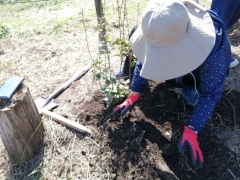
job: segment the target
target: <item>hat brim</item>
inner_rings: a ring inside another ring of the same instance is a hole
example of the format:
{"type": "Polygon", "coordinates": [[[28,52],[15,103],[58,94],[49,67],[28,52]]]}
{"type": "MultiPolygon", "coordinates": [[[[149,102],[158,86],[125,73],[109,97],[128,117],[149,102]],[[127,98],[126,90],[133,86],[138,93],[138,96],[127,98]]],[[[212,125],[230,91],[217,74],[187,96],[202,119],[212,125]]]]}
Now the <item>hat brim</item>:
{"type": "Polygon", "coordinates": [[[157,80],[161,81],[170,79],[178,77],[186,74],[192,71],[201,65],[210,53],[215,43],[216,34],[212,20],[210,16],[207,11],[198,11],[194,9],[187,7],[188,12],[190,21],[188,25],[188,29],[186,35],[177,43],[171,46],[163,47],[154,47],[148,44],[145,40],[142,31],[141,26],[139,26],[132,36],[130,40],[131,48],[133,52],[137,58],[143,65],[140,75],[146,79],[157,80]]]}

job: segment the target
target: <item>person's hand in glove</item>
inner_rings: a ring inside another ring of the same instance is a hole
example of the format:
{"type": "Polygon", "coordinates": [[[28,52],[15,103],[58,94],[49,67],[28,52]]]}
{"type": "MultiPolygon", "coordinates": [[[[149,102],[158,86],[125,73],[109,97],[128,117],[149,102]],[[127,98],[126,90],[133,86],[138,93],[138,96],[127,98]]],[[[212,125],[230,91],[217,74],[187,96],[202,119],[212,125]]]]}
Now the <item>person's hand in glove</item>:
{"type": "Polygon", "coordinates": [[[122,116],[126,114],[127,112],[128,111],[132,109],[133,109],[133,108],[140,97],[140,94],[136,93],[131,93],[125,101],[121,104],[120,104],[113,110],[112,115],[116,115],[119,111],[121,116],[122,116]]]}
{"type": "Polygon", "coordinates": [[[202,153],[202,152],[199,146],[197,137],[197,133],[193,130],[186,126],[184,126],[184,131],[180,139],[180,140],[178,148],[180,153],[183,153],[184,149],[184,147],[186,144],[189,148],[191,153],[192,161],[193,165],[197,166],[202,169],[204,160],[202,153]]]}

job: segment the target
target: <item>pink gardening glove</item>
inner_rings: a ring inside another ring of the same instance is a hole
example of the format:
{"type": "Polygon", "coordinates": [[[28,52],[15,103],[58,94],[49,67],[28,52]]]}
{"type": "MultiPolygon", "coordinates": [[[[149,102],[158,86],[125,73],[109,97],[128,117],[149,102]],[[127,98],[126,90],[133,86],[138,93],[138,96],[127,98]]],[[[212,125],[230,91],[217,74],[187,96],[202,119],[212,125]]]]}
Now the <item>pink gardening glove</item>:
{"type": "Polygon", "coordinates": [[[140,94],[133,94],[131,93],[127,99],[121,104],[119,105],[113,110],[112,115],[116,115],[117,113],[121,111],[120,115],[122,116],[126,114],[127,112],[128,111],[132,109],[133,109],[133,108],[140,97],[140,94]]]}
{"type": "Polygon", "coordinates": [[[197,134],[192,130],[189,127],[185,126],[184,127],[184,131],[180,139],[179,145],[178,148],[180,153],[183,153],[184,149],[184,147],[186,144],[189,148],[191,153],[192,161],[193,165],[197,166],[202,169],[204,160],[202,153],[202,152],[199,146],[197,138],[197,134]]]}

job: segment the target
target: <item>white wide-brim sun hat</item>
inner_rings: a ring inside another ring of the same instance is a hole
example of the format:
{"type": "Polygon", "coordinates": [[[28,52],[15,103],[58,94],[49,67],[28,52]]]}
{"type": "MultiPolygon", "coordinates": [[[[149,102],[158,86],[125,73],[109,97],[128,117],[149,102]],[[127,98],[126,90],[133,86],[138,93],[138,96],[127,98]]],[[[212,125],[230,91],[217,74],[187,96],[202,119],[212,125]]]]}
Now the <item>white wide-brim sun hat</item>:
{"type": "Polygon", "coordinates": [[[130,40],[130,45],[133,52],[139,61],[143,64],[140,76],[141,76],[147,79],[163,81],[184,75],[199,67],[209,55],[215,43],[216,35],[212,19],[206,10],[198,4],[190,1],[170,0],[151,0],[143,12],[141,25],[135,31],[130,40]]]}

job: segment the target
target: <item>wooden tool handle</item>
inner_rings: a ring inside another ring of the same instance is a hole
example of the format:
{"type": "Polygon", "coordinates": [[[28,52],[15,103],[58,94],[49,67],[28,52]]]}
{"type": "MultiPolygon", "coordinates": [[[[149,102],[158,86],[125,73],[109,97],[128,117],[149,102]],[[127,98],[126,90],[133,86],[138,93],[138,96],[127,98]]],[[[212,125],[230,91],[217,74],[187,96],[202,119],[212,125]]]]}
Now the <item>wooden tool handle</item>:
{"type": "Polygon", "coordinates": [[[46,116],[51,117],[58,122],[65,125],[78,131],[84,133],[92,134],[92,132],[84,126],[74,121],[68,119],[53,112],[49,111],[45,109],[42,109],[41,113],[46,116]]]}
{"type": "Polygon", "coordinates": [[[85,68],[81,71],[77,73],[71,78],[67,81],[60,87],[53,92],[48,98],[49,102],[54,98],[58,96],[61,93],[67,88],[75,81],[87,72],[92,66],[92,64],[87,65],[89,66],[83,67],[85,68]]]}
{"type": "Polygon", "coordinates": [[[41,105],[38,105],[38,109],[40,109],[47,105],[49,103],[65,90],[67,88],[76,80],[86,73],[92,66],[91,62],[89,65],[84,68],[81,72],[79,72],[76,74],[66,82],[60,87],[58,89],[54,90],[55,91],[51,94],[49,96],[41,105]]]}

